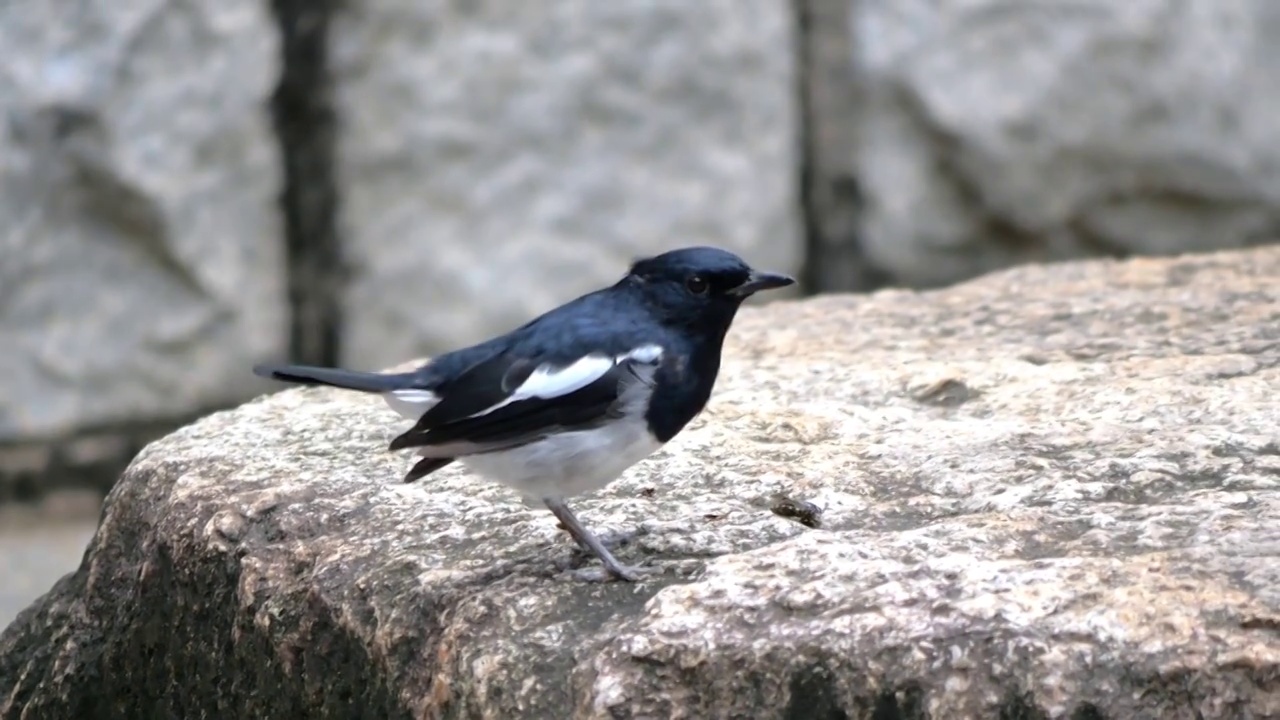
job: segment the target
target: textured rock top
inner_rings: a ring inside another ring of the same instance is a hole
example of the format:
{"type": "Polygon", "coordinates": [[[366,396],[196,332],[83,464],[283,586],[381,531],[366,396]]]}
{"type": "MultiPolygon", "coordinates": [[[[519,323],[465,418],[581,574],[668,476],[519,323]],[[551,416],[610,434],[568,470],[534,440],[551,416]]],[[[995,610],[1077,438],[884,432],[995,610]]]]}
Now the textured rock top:
{"type": "Polygon", "coordinates": [[[618,559],[658,565],[665,574],[639,585],[574,583],[563,568],[586,561],[544,510],[524,507],[513,493],[450,468],[413,487],[396,482],[409,460],[382,451],[402,424],[378,399],[320,389],[289,390],[207,418],[148,447],[114,489],[84,564],[0,635],[0,717],[39,717],[105,704],[125,717],[156,708],[189,716],[279,716],[287,711],[346,717],[935,717],[1240,718],[1280,714],[1280,248],[1232,254],[1020,268],[938,292],[819,298],[746,310],[737,325],[709,410],[667,448],[600,493],[575,503],[583,520],[602,533],[641,530],[618,559]],[[808,503],[821,511],[815,523],[787,511],[808,503]]]}

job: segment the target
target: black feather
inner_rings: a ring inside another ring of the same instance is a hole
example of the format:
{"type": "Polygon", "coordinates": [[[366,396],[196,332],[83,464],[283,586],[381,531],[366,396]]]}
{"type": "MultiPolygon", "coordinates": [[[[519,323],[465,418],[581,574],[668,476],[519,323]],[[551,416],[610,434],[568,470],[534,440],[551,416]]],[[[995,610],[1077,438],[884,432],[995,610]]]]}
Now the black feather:
{"type": "Polygon", "coordinates": [[[507,353],[490,357],[473,365],[447,382],[437,386],[434,391],[442,398],[418,419],[415,429],[432,427],[476,414],[503,401],[531,375],[539,364],[533,360],[507,353]]]}
{"type": "MultiPolygon", "coordinates": [[[[418,478],[464,455],[507,449],[568,429],[592,427],[620,413],[619,399],[630,382],[643,381],[653,386],[642,416],[654,438],[666,443],[705,407],[715,382],[725,335],[757,274],[738,256],[716,248],[696,247],[671,251],[634,263],[628,275],[612,286],[583,295],[508,332],[479,344],[443,354],[408,374],[361,373],[333,368],[259,365],[253,369],[257,375],[305,385],[328,385],[360,391],[382,393],[405,389],[430,390],[440,401],[421,415],[413,428],[392,440],[392,450],[415,447],[436,458],[423,458],[408,475],[418,478]],[[662,365],[637,375],[635,367],[616,368],[577,391],[549,399],[531,398],[497,407],[540,366],[565,367],[589,354],[619,357],[645,344],[662,347],[662,365]]],[[[758,289],[778,288],[791,281],[781,276],[771,276],[758,289]]]]}
{"type": "Polygon", "coordinates": [[[339,369],[297,365],[282,365],[260,364],[254,366],[253,372],[261,377],[310,386],[323,385],[364,392],[381,393],[413,386],[413,374],[389,374],[361,372],[339,369]]]}
{"type": "Polygon", "coordinates": [[[423,458],[416,463],[405,475],[403,482],[410,483],[420,479],[448,465],[454,461],[454,458],[423,458]]]}
{"type": "MultiPolygon", "coordinates": [[[[391,450],[461,443],[475,447],[477,452],[488,452],[520,446],[558,432],[593,428],[610,419],[620,417],[618,401],[628,383],[644,381],[635,373],[639,363],[627,361],[616,366],[589,384],[570,393],[547,399],[534,397],[512,403],[477,416],[452,414],[442,417],[431,417],[438,404],[425,414],[414,427],[394,439],[390,445],[391,450]]],[[[507,397],[508,391],[494,401],[481,406],[475,412],[491,407],[507,397]]]]}

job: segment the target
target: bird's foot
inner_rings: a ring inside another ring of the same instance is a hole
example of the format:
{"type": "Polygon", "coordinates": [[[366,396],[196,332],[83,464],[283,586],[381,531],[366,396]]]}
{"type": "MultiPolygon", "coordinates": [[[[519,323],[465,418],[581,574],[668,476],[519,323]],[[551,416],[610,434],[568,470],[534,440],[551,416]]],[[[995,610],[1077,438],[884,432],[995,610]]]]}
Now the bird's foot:
{"type": "MultiPolygon", "coordinates": [[[[619,580],[631,582],[636,582],[653,569],[621,565],[600,539],[583,526],[576,516],[560,498],[549,498],[543,501],[560,522],[560,526],[570,534],[583,552],[594,556],[600,560],[601,568],[591,570],[581,569],[574,572],[574,576],[584,580],[597,581],[619,580]]],[[[626,540],[641,533],[637,532],[619,534],[626,540]]]]}
{"type": "MultiPolygon", "coordinates": [[[[628,531],[621,531],[597,535],[600,544],[611,551],[629,545],[646,532],[643,527],[628,531]]],[[[589,556],[594,556],[593,550],[584,543],[579,540],[560,522],[557,527],[563,530],[573,538],[578,551],[589,556]]]]}
{"type": "Polygon", "coordinates": [[[662,573],[661,569],[655,567],[629,566],[616,563],[611,566],[597,566],[575,569],[571,574],[576,580],[595,583],[614,582],[640,582],[646,577],[662,573]]]}

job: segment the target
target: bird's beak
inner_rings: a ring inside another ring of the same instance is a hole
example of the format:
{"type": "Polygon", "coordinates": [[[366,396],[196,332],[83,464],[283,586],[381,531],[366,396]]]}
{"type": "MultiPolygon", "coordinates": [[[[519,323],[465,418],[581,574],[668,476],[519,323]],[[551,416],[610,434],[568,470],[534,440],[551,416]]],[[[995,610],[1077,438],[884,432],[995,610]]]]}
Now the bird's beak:
{"type": "Polygon", "coordinates": [[[728,292],[733,295],[741,297],[746,297],[760,291],[784,287],[794,284],[795,280],[791,277],[783,274],[753,271],[746,282],[728,292]]]}

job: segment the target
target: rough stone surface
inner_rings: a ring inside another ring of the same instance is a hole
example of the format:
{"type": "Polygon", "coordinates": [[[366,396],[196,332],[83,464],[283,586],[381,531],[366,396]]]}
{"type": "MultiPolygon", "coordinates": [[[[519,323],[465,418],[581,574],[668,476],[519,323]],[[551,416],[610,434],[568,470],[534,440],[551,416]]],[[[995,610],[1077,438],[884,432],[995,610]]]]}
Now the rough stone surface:
{"type": "Polygon", "coordinates": [[[344,315],[343,361],[353,366],[380,367],[485,338],[577,294],[618,278],[633,257],[681,245],[712,244],[740,251],[754,263],[796,273],[803,258],[796,193],[798,121],[795,98],[793,26],[789,3],[772,0],[622,0],[604,3],[587,0],[519,3],[491,0],[463,3],[380,0],[350,3],[335,16],[331,39],[337,109],[342,121],[337,170],[350,279],[344,315]]]}
{"type": "Polygon", "coordinates": [[[1238,719],[1280,716],[1280,249],[1207,256],[1021,268],[931,293],[893,292],[778,303],[743,313],[710,410],[668,448],[577,508],[589,524],[606,533],[641,531],[619,557],[660,567],[665,574],[641,585],[574,583],[563,568],[582,561],[547,512],[526,508],[513,493],[448,469],[421,486],[395,482],[410,460],[380,451],[401,425],[378,399],[310,389],[286,391],[204,419],[152,445],[138,457],[112,492],[84,563],[0,635],[0,718],[140,716],[219,717],[948,718],[1238,719]],[[772,512],[779,494],[822,511],[817,529],[772,512]]]}
{"type": "Polygon", "coordinates": [[[1271,0],[1196,2],[1083,0],[1017,3],[1006,0],[903,0],[892,2],[852,2],[850,23],[857,88],[842,91],[857,93],[857,147],[847,157],[863,196],[860,241],[870,261],[902,282],[916,286],[950,282],[1013,263],[1106,254],[1158,254],[1273,242],[1280,224],[1280,145],[1274,141],[1275,119],[1280,110],[1280,6],[1271,0]]]}
{"type": "Polygon", "coordinates": [[[258,387],[244,369],[256,359],[282,353],[285,333],[284,269],[275,204],[279,190],[278,161],[266,109],[278,72],[276,33],[264,3],[247,0],[197,4],[154,0],[75,3],[20,0],[0,3],[0,338],[0,441],[58,437],[84,427],[187,414],[197,409],[239,401],[258,387]]]}

